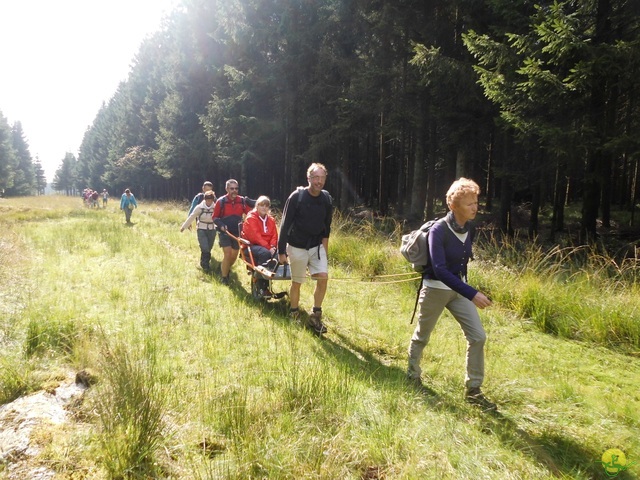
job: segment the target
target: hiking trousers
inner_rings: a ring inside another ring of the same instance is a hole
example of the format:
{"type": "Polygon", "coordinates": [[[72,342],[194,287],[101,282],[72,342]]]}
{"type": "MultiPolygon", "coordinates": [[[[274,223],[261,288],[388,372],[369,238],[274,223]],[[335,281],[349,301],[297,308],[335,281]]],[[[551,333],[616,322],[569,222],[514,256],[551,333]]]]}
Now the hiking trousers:
{"type": "Polygon", "coordinates": [[[201,268],[205,270],[210,270],[211,253],[214,243],[216,231],[213,229],[197,229],[197,235],[198,243],[201,250],[200,263],[201,268]]]}
{"type": "Polygon", "coordinates": [[[420,292],[419,299],[420,310],[416,327],[411,339],[408,354],[408,368],[407,375],[411,378],[420,378],[422,372],[420,365],[423,352],[429,341],[430,336],[445,307],[449,310],[462,329],[467,341],[465,387],[468,389],[482,386],[484,376],[484,347],[486,340],[486,334],[481,322],[477,308],[470,300],[451,290],[444,289],[430,288],[423,285],[420,292]]]}
{"type": "Polygon", "coordinates": [[[216,230],[212,229],[197,229],[197,237],[199,246],[202,253],[210,253],[213,247],[216,234],[216,230]]]}

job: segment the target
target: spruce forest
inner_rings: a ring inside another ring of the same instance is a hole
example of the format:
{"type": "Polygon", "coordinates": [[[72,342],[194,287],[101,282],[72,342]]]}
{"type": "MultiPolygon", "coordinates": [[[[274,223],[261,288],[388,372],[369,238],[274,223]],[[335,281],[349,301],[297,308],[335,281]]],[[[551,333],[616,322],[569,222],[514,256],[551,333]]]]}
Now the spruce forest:
{"type": "MultiPolygon", "coordinates": [[[[578,242],[596,238],[597,226],[610,227],[612,208],[627,211],[630,226],[638,199],[640,136],[640,5],[630,0],[537,1],[517,0],[183,0],[155,34],[145,39],[133,61],[129,76],[100,110],[85,135],[77,155],[67,152],[56,174],[54,189],[73,194],[88,186],[118,192],[129,186],[139,198],[170,200],[191,198],[205,180],[211,180],[220,194],[227,178],[238,178],[242,193],[254,198],[263,193],[282,203],[296,185],[304,184],[306,167],[312,162],[323,162],[331,171],[327,185],[340,209],[363,205],[383,214],[414,220],[435,216],[451,180],[468,175],[482,185],[486,209],[495,213],[499,229],[512,233],[515,206],[527,205],[525,228],[533,239],[542,227],[552,235],[566,229],[565,209],[572,204],[580,213],[578,242]],[[551,212],[541,225],[543,208],[551,212]]],[[[5,148],[12,131],[0,115],[0,182],[10,195],[21,172],[15,149],[5,148]]],[[[37,168],[30,166],[35,190],[37,168]]]]}

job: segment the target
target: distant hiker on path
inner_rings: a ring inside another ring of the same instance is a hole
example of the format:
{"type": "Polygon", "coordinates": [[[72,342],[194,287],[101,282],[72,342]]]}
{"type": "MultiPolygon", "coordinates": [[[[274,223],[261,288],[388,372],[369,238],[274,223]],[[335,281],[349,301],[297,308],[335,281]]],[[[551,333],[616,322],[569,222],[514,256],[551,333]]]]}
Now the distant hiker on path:
{"type": "Polygon", "coordinates": [[[122,195],[120,205],[120,209],[124,211],[127,224],[131,224],[131,215],[134,208],[137,208],[137,202],[134,196],[131,191],[127,188],[122,195]]]}
{"type": "Polygon", "coordinates": [[[474,219],[477,213],[480,188],[474,181],[462,177],[451,184],[446,196],[446,201],[450,210],[445,218],[432,226],[428,238],[429,257],[430,261],[423,274],[422,287],[419,296],[420,307],[417,325],[410,342],[407,376],[410,382],[422,387],[420,362],[425,348],[440,316],[446,307],[461,326],[467,341],[465,396],[466,401],[485,410],[496,410],[496,405],[488,400],[482,393],[481,388],[484,378],[484,348],[486,337],[477,308],[484,309],[492,304],[491,300],[482,293],[467,284],[467,264],[472,255],[472,246],[475,230],[470,221],[474,219]]]}
{"type": "Polygon", "coordinates": [[[201,251],[200,260],[200,266],[206,272],[210,272],[211,251],[215,240],[215,226],[213,222],[213,214],[215,206],[215,195],[213,191],[205,191],[202,202],[196,206],[181,227],[179,231],[183,232],[186,228],[190,228],[193,221],[197,220],[197,237],[199,246],[201,251]]]}
{"type": "Polygon", "coordinates": [[[327,168],[319,163],[312,163],[307,171],[308,187],[298,187],[288,198],[284,207],[278,249],[280,263],[290,263],[292,282],[290,290],[290,318],[297,320],[299,316],[300,287],[306,279],[307,267],[311,276],[316,280],[313,309],[309,316],[309,327],[319,334],[328,331],[322,321],[322,305],[328,285],[328,263],[327,256],[333,209],[331,195],[323,189],[327,178],[327,168]]]}
{"type": "Polygon", "coordinates": [[[107,190],[105,189],[103,189],[102,194],[101,193],[102,197],[103,208],[106,208],[109,196],[109,194],[107,190]]]}
{"type": "Polygon", "coordinates": [[[98,208],[99,206],[98,202],[99,196],[99,195],[98,191],[92,191],[91,194],[91,207],[94,208],[98,208]]]}

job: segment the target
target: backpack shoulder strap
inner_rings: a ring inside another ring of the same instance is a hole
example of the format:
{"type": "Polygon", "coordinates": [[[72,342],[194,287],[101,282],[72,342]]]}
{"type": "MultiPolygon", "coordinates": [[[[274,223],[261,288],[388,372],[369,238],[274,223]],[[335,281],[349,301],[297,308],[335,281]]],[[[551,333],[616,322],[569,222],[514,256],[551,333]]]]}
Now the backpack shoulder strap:
{"type": "MultiPolygon", "coordinates": [[[[200,207],[200,212],[198,216],[198,222],[200,221],[202,217],[205,213],[205,209],[204,207],[200,207]]],[[[197,206],[196,208],[198,208],[197,206]]]]}
{"type": "Polygon", "coordinates": [[[333,201],[332,203],[333,200],[331,196],[328,191],[324,190],[322,190],[322,192],[326,201],[326,202],[328,205],[332,205],[333,201]]]}
{"type": "Polygon", "coordinates": [[[416,294],[416,298],[413,311],[412,318],[411,316],[410,324],[412,324],[416,314],[419,301],[420,292],[422,287],[422,278],[420,278],[420,283],[419,281],[418,286],[416,294]]]}
{"type": "Polygon", "coordinates": [[[291,198],[295,198],[295,201],[296,205],[300,203],[301,203],[301,199],[304,192],[306,188],[302,186],[298,186],[294,192],[298,194],[294,197],[291,198]]]}
{"type": "Polygon", "coordinates": [[[191,211],[200,203],[201,203],[204,197],[204,193],[201,192],[197,194],[196,195],[193,199],[191,205],[191,211]]]}

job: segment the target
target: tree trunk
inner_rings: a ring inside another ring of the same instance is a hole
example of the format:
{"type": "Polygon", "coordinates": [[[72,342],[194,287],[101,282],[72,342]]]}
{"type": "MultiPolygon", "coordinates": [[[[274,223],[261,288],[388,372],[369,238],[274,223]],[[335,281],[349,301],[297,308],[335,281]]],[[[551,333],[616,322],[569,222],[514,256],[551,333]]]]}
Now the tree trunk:
{"type": "MultiPolygon", "coordinates": [[[[605,137],[606,121],[605,117],[606,109],[605,94],[607,85],[602,73],[593,70],[593,81],[591,91],[591,103],[590,107],[591,125],[593,130],[594,140],[587,154],[585,165],[585,186],[583,196],[582,221],[581,231],[584,242],[589,243],[597,239],[597,217],[602,191],[602,178],[605,162],[603,147],[605,137]]],[[[610,0],[597,0],[597,6],[595,22],[596,28],[592,43],[596,48],[605,42],[606,36],[610,30],[610,17],[611,9],[610,0]]]]}
{"type": "MultiPolygon", "coordinates": [[[[613,192],[612,188],[613,176],[613,163],[612,154],[608,152],[603,152],[603,160],[601,176],[602,184],[601,204],[602,214],[602,222],[604,228],[611,228],[611,205],[613,192]]],[[[608,141],[609,134],[612,130],[618,101],[618,88],[614,86],[611,90],[610,100],[606,102],[605,128],[603,143],[608,141]]]]}
{"type": "Polygon", "coordinates": [[[513,236],[514,232],[512,224],[511,211],[511,206],[513,194],[513,188],[510,181],[507,177],[503,177],[502,180],[500,200],[500,228],[502,232],[509,236],[513,236]]]}
{"type": "Polygon", "coordinates": [[[567,188],[566,163],[563,159],[558,159],[556,166],[555,173],[553,200],[553,212],[551,221],[550,236],[550,240],[553,241],[556,232],[562,231],[564,228],[564,208],[566,201],[567,188]]]}
{"type": "Polygon", "coordinates": [[[425,135],[421,128],[419,134],[418,132],[414,157],[413,178],[411,189],[411,205],[409,214],[409,218],[414,219],[423,219],[426,193],[426,187],[424,139],[425,135]]]}
{"type": "Polygon", "coordinates": [[[489,213],[493,207],[494,185],[493,162],[494,136],[492,131],[490,135],[488,151],[487,164],[486,191],[486,199],[485,208],[489,213]]]}
{"type": "Polygon", "coordinates": [[[385,146],[383,128],[384,130],[384,112],[381,112],[380,116],[379,145],[379,149],[378,153],[379,157],[378,186],[378,202],[379,210],[385,215],[387,210],[386,200],[385,177],[386,173],[385,164],[385,146]]]}
{"type": "Polygon", "coordinates": [[[413,180],[411,188],[411,205],[409,214],[409,218],[416,219],[424,219],[425,211],[425,204],[427,189],[427,181],[425,167],[428,161],[425,157],[427,142],[427,124],[429,120],[427,112],[426,99],[424,105],[422,112],[422,120],[417,130],[416,136],[413,171],[413,180]]]}
{"type": "Polygon", "coordinates": [[[509,236],[513,236],[514,232],[511,215],[511,207],[513,195],[513,188],[509,175],[511,150],[510,148],[512,140],[508,132],[503,132],[501,136],[503,140],[502,147],[500,153],[500,160],[497,164],[502,167],[503,174],[500,178],[500,203],[499,220],[500,230],[505,234],[509,236]]]}
{"type": "Polygon", "coordinates": [[[538,234],[539,224],[539,215],[541,200],[541,186],[540,182],[536,182],[532,187],[532,198],[530,218],[528,233],[529,240],[535,240],[538,234]]]}
{"type": "Polygon", "coordinates": [[[437,123],[435,117],[431,116],[429,119],[429,152],[427,158],[427,189],[426,194],[425,217],[427,219],[432,219],[435,215],[435,210],[436,188],[435,184],[436,160],[438,147],[437,130],[437,123]]]}
{"type": "Polygon", "coordinates": [[[640,161],[637,157],[634,162],[634,170],[633,181],[631,191],[631,195],[632,199],[631,204],[631,218],[630,223],[632,227],[635,223],[635,214],[637,201],[639,197],[640,183],[640,161]]]}
{"type": "MultiPolygon", "coordinates": [[[[340,199],[339,204],[341,210],[345,211],[349,203],[350,194],[349,190],[350,186],[349,154],[349,148],[346,153],[344,151],[339,160],[341,165],[339,174],[340,180],[340,199]]],[[[353,204],[357,204],[359,199],[355,198],[353,200],[353,204]]],[[[337,185],[331,188],[338,188],[337,185]]]]}

